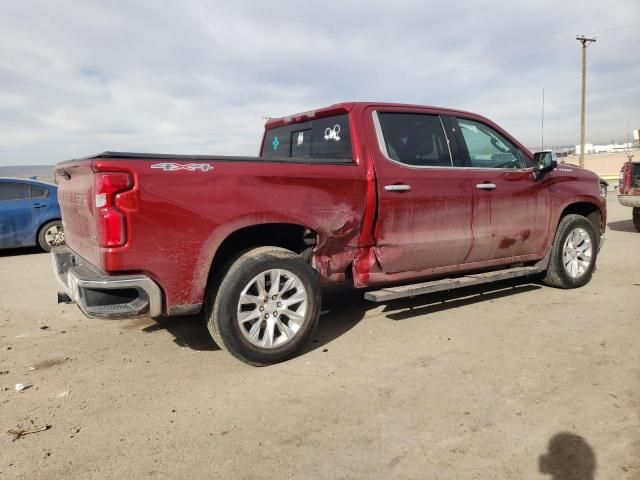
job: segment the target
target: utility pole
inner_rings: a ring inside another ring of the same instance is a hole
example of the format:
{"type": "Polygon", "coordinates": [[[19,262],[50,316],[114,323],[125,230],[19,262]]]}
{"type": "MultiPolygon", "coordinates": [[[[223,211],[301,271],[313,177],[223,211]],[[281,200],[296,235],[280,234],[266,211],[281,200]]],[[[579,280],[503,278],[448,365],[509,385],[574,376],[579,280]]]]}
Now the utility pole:
{"type": "Polygon", "coordinates": [[[580,137],[580,149],[579,166],[584,168],[585,131],[585,115],[586,81],[586,49],[589,44],[597,40],[594,38],[587,38],[582,35],[575,37],[582,45],[582,82],[581,105],[580,137]]]}

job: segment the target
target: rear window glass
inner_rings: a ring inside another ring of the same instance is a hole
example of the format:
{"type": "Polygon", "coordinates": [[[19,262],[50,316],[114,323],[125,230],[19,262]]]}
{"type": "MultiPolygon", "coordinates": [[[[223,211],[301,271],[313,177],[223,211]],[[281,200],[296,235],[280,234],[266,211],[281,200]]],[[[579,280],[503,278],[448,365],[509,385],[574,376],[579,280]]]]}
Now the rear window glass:
{"type": "Polygon", "coordinates": [[[8,201],[19,200],[29,198],[29,185],[22,183],[15,183],[7,182],[5,183],[0,183],[0,201],[8,201]]]}
{"type": "Polygon", "coordinates": [[[262,148],[262,157],[277,159],[307,159],[349,161],[353,160],[348,114],[321,118],[267,130],[262,148]]]}

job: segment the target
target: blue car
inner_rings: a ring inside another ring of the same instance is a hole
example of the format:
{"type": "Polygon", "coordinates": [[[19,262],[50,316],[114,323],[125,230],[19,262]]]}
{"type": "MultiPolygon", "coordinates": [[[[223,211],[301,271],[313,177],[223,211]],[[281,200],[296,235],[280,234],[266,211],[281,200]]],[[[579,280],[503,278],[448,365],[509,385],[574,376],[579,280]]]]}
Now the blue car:
{"type": "Polygon", "coordinates": [[[48,252],[54,247],[64,245],[64,234],[61,219],[61,215],[57,197],[57,185],[26,179],[0,178],[0,249],[22,247],[39,245],[42,249],[48,252]]]}

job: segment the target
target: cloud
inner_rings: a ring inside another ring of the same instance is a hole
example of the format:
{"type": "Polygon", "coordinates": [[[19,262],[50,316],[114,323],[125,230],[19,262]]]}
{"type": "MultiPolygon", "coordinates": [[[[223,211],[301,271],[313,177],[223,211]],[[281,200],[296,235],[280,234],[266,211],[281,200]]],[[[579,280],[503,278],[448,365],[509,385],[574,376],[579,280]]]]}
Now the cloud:
{"type": "Polygon", "coordinates": [[[257,153],[265,116],[281,116],[345,100],[397,101],[453,107],[475,111],[495,120],[527,145],[539,145],[542,87],[545,91],[545,137],[550,144],[575,144],[579,136],[580,52],[575,34],[602,34],[589,49],[588,141],[626,140],[627,128],[640,128],[638,77],[640,72],[634,49],[640,39],[640,7],[636,0],[505,3],[494,1],[471,2],[397,1],[328,2],[159,2],[25,1],[5,3],[0,23],[0,164],[52,163],[109,149],[116,150],[249,155],[257,153]]]}

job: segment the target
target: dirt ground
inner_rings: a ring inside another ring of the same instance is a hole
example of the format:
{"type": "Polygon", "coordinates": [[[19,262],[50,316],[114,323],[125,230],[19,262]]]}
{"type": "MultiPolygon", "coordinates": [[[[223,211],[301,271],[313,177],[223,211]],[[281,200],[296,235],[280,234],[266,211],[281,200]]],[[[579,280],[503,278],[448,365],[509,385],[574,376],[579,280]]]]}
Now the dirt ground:
{"type": "Polygon", "coordinates": [[[362,295],[328,293],[320,326],[309,348],[296,359],[274,366],[256,369],[240,363],[214,346],[198,317],[129,321],[88,320],[72,305],[57,305],[49,256],[32,251],[2,252],[0,263],[0,478],[57,479],[219,478],[242,479],[511,479],[578,478],[619,479],[640,479],[640,234],[632,230],[631,210],[620,206],[610,193],[608,235],[592,282],[584,288],[566,292],[526,282],[512,282],[376,306],[359,299],[362,295]],[[49,425],[49,429],[17,438],[6,430],[30,430],[49,425]],[[16,383],[33,384],[31,388],[16,393],[16,383]]]}

